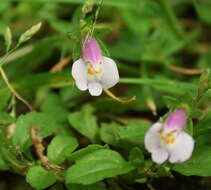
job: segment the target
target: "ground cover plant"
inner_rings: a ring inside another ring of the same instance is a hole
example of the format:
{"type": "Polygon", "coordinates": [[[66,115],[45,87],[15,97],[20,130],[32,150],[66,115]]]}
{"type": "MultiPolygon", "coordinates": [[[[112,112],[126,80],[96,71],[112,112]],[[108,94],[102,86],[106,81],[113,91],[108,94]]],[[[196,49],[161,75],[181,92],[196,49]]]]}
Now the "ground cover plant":
{"type": "Polygon", "coordinates": [[[211,53],[211,2],[207,0],[5,0],[0,3],[0,164],[0,190],[30,190],[35,189],[64,190],[94,190],[179,189],[211,189],[211,75],[210,71],[211,53]]]}

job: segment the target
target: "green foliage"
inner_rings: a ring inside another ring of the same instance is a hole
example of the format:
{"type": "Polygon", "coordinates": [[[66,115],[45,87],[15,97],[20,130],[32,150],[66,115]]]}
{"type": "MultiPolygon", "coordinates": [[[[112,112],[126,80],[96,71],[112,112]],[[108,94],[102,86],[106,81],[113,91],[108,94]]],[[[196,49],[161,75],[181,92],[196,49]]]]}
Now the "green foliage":
{"type": "Polygon", "coordinates": [[[93,115],[94,109],[93,107],[89,105],[85,105],[80,112],[77,112],[69,114],[68,119],[69,122],[73,128],[83,135],[91,140],[94,140],[96,136],[98,128],[97,123],[96,117],[93,115]]]}
{"type": "MultiPolygon", "coordinates": [[[[0,72],[1,76],[0,85],[0,168],[3,177],[0,182],[0,189],[11,189],[11,185],[6,184],[14,180],[13,189],[17,189],[84,190],[131,190],[145,188],[145,183],[149,189],[161,188],[155,178],[174,177],[177,184],[181,184],[181,189],[190,189],[189,180],[195,185],[195,181],[200,180],[188,176],[211,177],[210,163],[211,101],[211,73],[210,69],[211,55],[210,47],[211,41],[210,31],[211,21],[210,11],[211,3],[207,0],[160,0],[156,1],[142,0],[97,0],[96,4],[91,0],[3,0],[0,6],[0,72]],[[88,91],[78,91],[70,71],[73,62],[81,57],[84,34],[88,31],[95,36],[101,48],[102,54],[115,60],[120,74],[120,81],[111,91],[118,97],[125,99],[136,95],[136,101],[127,104],[122,104],[103,94],[99,97],[91,97],[88,91]],[[195,147],[191,158],[183,163],[171,164],[167,162],[160,164],[154,163],[144,146],[144,138],[151,125],[157,121],[164,121],[170,112],[178,108],[185,108],[188,114],[185,131],[195,139],[195,147]],[[32,127],[38,130],[36,138],[32,140],[32,127]],[[23,102],[27,102],[34,107],[28,110],[23,102]]],[[[206,188],[202,185],[201,181],[210,181],[201,177],[199,189],[211,188],[210,182],[206,182],[206,188]]]]}
{"type": "Polygon", "coordinates": [[[29,137],[31,127],[39,127],[40,129],[40,134],[42,137],[46,137],[51,135],[56,131],[58,126],[56,122],[51,116],[44,113],[33,112],[29,112],[31,113],[28,113],[19,117],[17,121],[14,133],[12,140],[14,145],[19,147],[22,150],[26,150],[31,144],[31,140],[30,135],[29,137]]]}
{"type": "Polygon", "coordinates": [[[124,160],[117,152],[110,150],[104,149],[100,149],[102,150],[97,150],[87,155],[80,159],[72,166],[67,170],[66,179],[66,183],[77,183],[86,185],[94,183],[106,178],[112,177],[118,175],[127,173],[134,169],[131,165],[124,160]]]}
{"type": "Polygon", "coordinates": [[[62,135],[59,136],[59,135],[55,137],[54,137],[48,147],[47,154],[47,155],[49,159],[52,163],[60,164],[61,163],[72,154],[70,153],[72,152],[77,148],[78,144],[77,140],[74,137],[62,135]]]}
{"type": "Polygon", "coordinates": [[[56,182],[56,179],[53,173],[44,169],[43,167],[39,166],[32,166],[27,173],[26,177],[26,181],[34,187],[34,188],[39,189],[44,189],[50,186],[56,182]]]}
{"type": "Polygon", "coordinates": [[[192,156],[191,159],[190,159],[184,163],[177,164],[172,168],[176,171],[179,172],[184,175],[191,176],[191,175],[204,176],[210,176],[211,174],[211,169],[207,166],[209,166],[211,161],[210,161],[209,157],[211,153],[210,146],[210,140],[207,138],[211,138],[206,135],[205,136],[201,136],[196,139],[196,146],[195,148],[192,156]]]}

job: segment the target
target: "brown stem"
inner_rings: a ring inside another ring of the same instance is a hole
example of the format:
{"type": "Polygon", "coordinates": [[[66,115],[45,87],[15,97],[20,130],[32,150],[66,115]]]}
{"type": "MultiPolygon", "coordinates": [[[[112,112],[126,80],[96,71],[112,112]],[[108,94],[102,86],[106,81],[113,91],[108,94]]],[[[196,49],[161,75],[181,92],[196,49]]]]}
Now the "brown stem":
{"type": "Polygon", "coordinates": [[[167,66],[167,68],[178,73],[180,73],[188,75],[197,75],[202,73],[202,70],[198,69],[193,69],[185,68],[169,64],[165,65],[167,66]]]}
{"type": "Polygon", "coordinates": [[[42,143],[42,139],[43,138],[39,137],[39,133],[40,129],[39,127],[32,126],[30,130],[30,133],[33,145],[34,145],[36,153],[43,166],[48,169],[60,170],[63,169],[61,166],[54,164],[50,163],[47,156],[45,155],[44,154],[45,148],[42,143]]]}
{"type": "Polygon", "coordinates": [[[50,72],[54,73],[57,72],[61,71],[71,60],[72,58],[73,57],[69,56],[63,59],[51,68],[50,72]]]}

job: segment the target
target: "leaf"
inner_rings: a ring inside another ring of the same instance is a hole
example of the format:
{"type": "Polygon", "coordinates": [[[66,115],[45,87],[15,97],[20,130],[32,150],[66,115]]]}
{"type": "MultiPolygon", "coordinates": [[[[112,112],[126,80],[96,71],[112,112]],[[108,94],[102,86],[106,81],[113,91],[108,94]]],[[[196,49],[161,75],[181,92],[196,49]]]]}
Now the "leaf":
{"type": "Polygon", "coordinates": [[[73,184],[68,184],[67,187],[68,190],[80,190],[78,189],[83,190],[106,190],[106,187],[104,183],[95,183],[97,184],[87,185],[73,184]]]}
{"type": "Polygon", "coordinates": [[[196,141],[194,151],[190,159],[187,161],[183,163],[179,163],[174,165],[173,170],[174,170],[184,175],[189,176],[195,175],[198,176],[211,176],[211,167],[208,167],[211,165],[211,161],[210,157],[211,153],[210,142],[210,136],[209,134],[206,136],[201,136],[196,139],[196,141]],[[207,140],[208,142],[208,143],[206,142],[207,140]]]}
{"type": "Polygon", "coordinates": [[[114,122],[113,122],[110,124],[102,123],[100,129],[100,137],[102,140],[104,142],[111,145],[115,145],[114,146],[118,144],[119,137],[118,137],[117,133],[119,128],[121,128],[123,127],[114,122]]]}
{"type": "Polygon", "coordinates": [[[73,151],[78,147],[78,143],[76,139],[73,137],[65,135],[59,135],[55,137],[54,137],[50,143],[47,149],[47,154],[50,161],[51,162],[56,164],[60,164],[60,163],[64,162],[65,159],[70,156],[73,151]]]}
{"type": "Polygon", "coordinates": [[[21,35],[19,39],[18,44],[19,45],[27,41],[32,38],[32,36],[36,34],[40,29],[42,25],[41,21],[40,23],[37,24],[33,26],[28,30],[21,35]]]}
{"type": "Polygon", "coordinates": [[[0,100],[0,110],[2,110],[6,107],[11,96],[11,92],[7,89],[1,93],[0,100]]]}
{"type": "Polygon", "coordinates": [[[142,122],[138,122],[132,121],[134,122],[129,122],[127,127],[125,128],[120,128],[118,132],[119,138],[122,139],[134,141],[137,140],[143,142],[144,140],[145,135],[148,130],[150,126],[150,125],[147,124],[142,122]]]}
{"type": "Polygon", "coordinates": [[[198,121],[194,127],[194,136],[197,136],[209,133],[211,132],[211,111],[209,111],[204,117],[202,120],[198,121]]]}
{"type": "Polygon", "coordinates": [[[6,49],[7,52],[10,50],[12,42],[12,35],[11,31],[9,27],[7,27],[6,30],[4,37],[5,41],[6,49]]]}
{"type": "Polygon", "coordinates": [[[46,99],[41,106],[41,111],[42,111],[47,114],[52,116],[50,117],[54,118],[57,122],[65,122],[63,121],[67,120],[67,117],[68,111],[66,110],[64,105],[62,105],[62,102],[58,95],[53,94],[49,94],[46,99]]]}
{"type": "Polygon", "coordinates": [[[107,147],[97,144],[90,144],[92,145],[88,145],[87,147],[79,149],[79,150],[71,154],[72,155],[68,158],[73,161],[77,161],[86,155],[93,152],[97,150],[104,149],[107,147]]]}
{"type": "Polygon", "coordinates": [[[0,124],[9,124],[15,122],[15,118],[11,116],[11,115],[6,112],[1,112],[0,115],[0,124]]]}
{"type": "Polygon", "coordinates": [[[134,169],[134,167],[132,166],[122,158],[120,154],[114,151],[106,149],[101,149],[93,152],[83,157],[79,160],[72,166],[68,169],[66,175],[65,180],[67,184],[70,183],[74,183],[86,185],[92,184],[102,180],[106,178],[108,178],[127,173],[134,169]]]}
{"type": "Polygon", "coordinates": [[[43,167],[39,166],[32,166],[28,171],[26,175],[26,181],[33,187],[37,189],[44,189],[50,186],[56,182],[56,179],[52,172],[50,171],[45,170],[43,167]]]}
{"type": "Polygon", "coordinates": [[[141,149],[137,147],[135,147],[130,151],[129,156],[129,160],[133,165],[138,166],[144,162],[144,155],[141,149]]]}
{"type": "Polygon", "coordinates": [[[40,136],[42,137],[46,137],[53,134],[57,129],[57,124],[52,117],[44,113],[34,111],[20,116],[17,121],[16,126],[12,140],[14,145],[19,147],[22,151],[25,150],[32,144],[30,136],[30,127],[34,126],[36,127],[40,127],[40,136]]]}
{"type": "Polygon", "coordinates": [[[2,154],[0,157],[0,169],[1,171],[6,170],[10,169],[9,168],[9,166],[8,163],[2,158],[2,154]]]}
{"type": "Polygon", "coordinates": [[[96,135],[98,130],[97,126],[97,122],[96,118],[93,114],[94,108],[88,104],[84,106],[83,107],[81,111],[69,114],[68,119],[69,122],[73,128],[83,135],[91,140],[93,140],[94,139],[96,135]]]}

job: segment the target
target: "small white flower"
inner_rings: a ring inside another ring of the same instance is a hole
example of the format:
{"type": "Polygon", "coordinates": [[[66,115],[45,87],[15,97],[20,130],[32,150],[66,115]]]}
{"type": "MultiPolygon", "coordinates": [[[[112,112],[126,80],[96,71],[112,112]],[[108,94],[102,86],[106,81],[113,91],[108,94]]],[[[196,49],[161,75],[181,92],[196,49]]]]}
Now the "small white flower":
{"type": "Polygon", "coordinates": [[[164,123],[156,123],[150,128],[145,137],[145,146],[148,151],[152,154],[152,160],[157,163],[162,163],[168,159],[171,163],[183,162],[187,160],[191,157],[193,151],[194,145],[194,141],[192,137],[184,131],[184,129],[186,122],[187,117],[184,109],[179,109],[169,115],[167,119],[164,123]]]}
{"type": "Polygon", "coordinates": [[[81,90],[84,91],[88,89],[91,95],[93,96],[97,96],[101,95],[103,88],[110,88],[114,86],[119,80],[119,75],[117,67],[115,62],[111,59],[107,57],[102,56],[100,48],[97,42],[94,38],[90,37],[87,37],[85,41],[86,41],[83,45],[82,51],[83,55],[82,58],[79,59],[73,63],[72,70],[72,75],[76,82],[76,86],[81,90]]]}

